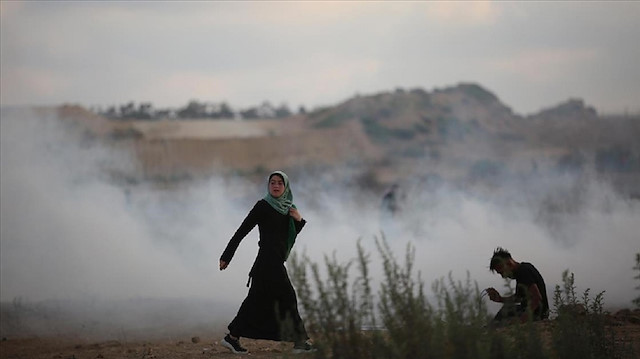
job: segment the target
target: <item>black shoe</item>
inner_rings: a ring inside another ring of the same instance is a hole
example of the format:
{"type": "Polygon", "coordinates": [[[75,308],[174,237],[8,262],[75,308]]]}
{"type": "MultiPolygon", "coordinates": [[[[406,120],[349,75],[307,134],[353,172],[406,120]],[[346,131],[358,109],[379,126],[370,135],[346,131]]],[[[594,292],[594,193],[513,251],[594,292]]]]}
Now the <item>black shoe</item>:
{"type": "Polygon", "coordinates": [[[233,353],[238,354],[247,354],[248,350],[240,345],[239,339],[233,339],[228,333],[221,342],[222,345],[232,351],[233,353]]]}
{"type": "Polygon", "coordinates": [[[293,351],[291,351],[295,354],[308,353],[316,352],[317,350],[308,339],[307,341],[303,342],[296,342],[294,345],[293,351]]]}

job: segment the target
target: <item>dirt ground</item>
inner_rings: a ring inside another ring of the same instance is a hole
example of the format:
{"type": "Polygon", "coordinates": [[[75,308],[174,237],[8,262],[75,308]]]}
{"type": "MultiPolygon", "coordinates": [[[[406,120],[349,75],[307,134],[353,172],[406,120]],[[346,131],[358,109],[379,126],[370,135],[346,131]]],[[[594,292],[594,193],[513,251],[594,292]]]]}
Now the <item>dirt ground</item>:
{"type": "MultiPolygon", "coordinates": [[[[125,358],[146,359],[229,358],[237,356],[221,345],[220,341],[225,333],[215,333],[201,336],[178,338],[128,341],[124,342],[115,340],[101,341],[95,341],[66,337],[39,337],[17,338],[2,338],[0,345],[0,359],[20,359],[24,358],[45,359],[96,359],[125,358]]],[[[259,340],[242,339],[242,344],[249,350],[251,358],[272,358],[311,357],[313,354],[293,354],[291,350],[293,345],[290,343],[259,340]]],[[[614,315],[610,318],[609,325],[616,333],[618,343],[623,342],[627,345],[632,345],[634,354],[640,353],[640,323],[637,316],[637,311],[631,315],[620,316],[614,315]]],[[[554,322],[550,321],[540,324],[545,332],[549,331],[554,322]]]]}
{"type": "MultiPolygon", "coordinates": [[[[45,359],[71,359],[124,358],[147,359],[225,358],[238,357],[219,343],[225,334],[221,333],[215,336],[167,339],[156,339],[149,341],[141,341],[123,342],[115,340],[105,341],[89,341],[80,339],[47,337],[48,338],[28,338],[4,339],[0,344],[0,359],[20,359],[24,358],[45,359]]],[[[309,357],[309,354],[292,354],[292,343],[242,339],[240,343],[248,349],[252,358],[266,358],[309,357]]]]}

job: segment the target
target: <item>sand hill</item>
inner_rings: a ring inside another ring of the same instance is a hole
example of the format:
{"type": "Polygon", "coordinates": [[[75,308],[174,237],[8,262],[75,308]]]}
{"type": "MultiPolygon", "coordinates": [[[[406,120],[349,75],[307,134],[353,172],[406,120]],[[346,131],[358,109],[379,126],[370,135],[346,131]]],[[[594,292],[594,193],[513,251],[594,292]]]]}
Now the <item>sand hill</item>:
{"type": "Polygon", "coordinates": [[[81,125],[84,135],[106,140],[110,145],[130,150],[138,164],[136,173],[125,174],[135,180],[178,181],[223,173],[263,176],[271,168],[280,168],[291,171],[325,171],[346,166],[361,172],[361,180],[372,186],[382,187],[409,176],[437,175],[448,180],[469,182],[490,173],[496,168],[520,174],[542,169],[593,170],[617,182],[629,195],[638,196],[640,189],[633,185],[640,171],[640,119],[636,116],[600,117],[595,110],[577,99],[570,99],[557,105],[527,116],[516,114],[494,94],[476,84],[462,84],[452,87],[428,92],[421,89],[401,90],[354,97],[334,106],[283,119],[239,120],[108,120],[77,106],[63,106],[57,109],[60,118],[81,125]]]}

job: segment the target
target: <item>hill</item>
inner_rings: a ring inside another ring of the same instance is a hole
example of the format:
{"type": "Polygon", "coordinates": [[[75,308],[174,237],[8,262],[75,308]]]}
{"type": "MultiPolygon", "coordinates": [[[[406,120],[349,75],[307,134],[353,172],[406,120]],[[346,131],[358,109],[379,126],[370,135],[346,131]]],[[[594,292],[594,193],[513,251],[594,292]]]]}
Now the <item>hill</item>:
{"type": "Polygon", "coordinates": [[[639,196],[640,190],[634,183],[640,170],[640,120],[638,116],[600,117],[594,109],[578,99],[571,99],[527,116],[516,114],[493,93],[477,84],[465,83],[431,92],[419,89],[389,91],[376,94],[356,96],[336,105],[283,119],[251,120],[209,120],[111,121],[74,106],[64,106],[57,109],[59,117],[84,126],[84,131],[117,147],[131,151],[138,163],[136,173],[125,174],[129,181],[177,182],[204,177],[217,173],[262,177],[273,168],[281,168],[291,172],[306,172],[333,171],[348,166],[355,175],[355,181],[377,189],[411,176],[436,176],[446,180],[465,184],[481,182],[495,167],[512,174],[544,170],[594,171],[618,183],[629,196],[639,196]]]}

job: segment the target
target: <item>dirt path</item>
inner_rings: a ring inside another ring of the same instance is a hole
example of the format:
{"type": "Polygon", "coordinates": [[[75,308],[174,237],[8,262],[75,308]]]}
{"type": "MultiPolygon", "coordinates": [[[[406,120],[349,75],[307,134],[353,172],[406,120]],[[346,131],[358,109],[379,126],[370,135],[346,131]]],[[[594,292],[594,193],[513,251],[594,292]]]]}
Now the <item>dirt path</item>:
{"type": "MultiPolygon", "coordinates": [[[[24,338],[3,340],[0,344],[0,359],[21,359],[25,358],[44,359],[100,359],[121,358],[150,359],[235,358],[239,357],[220,345],[219,341],[222,335],[215,338],[183,338],[172,340],[162,340],[131,342],[110,341],[92,342],[67,338],[24,338]]],[[[291,353],[292,343],[282,343],[260,340],[245,340],[241,343],[249,350],[251,358],[269,358],[308,357],[309,355],[295,355],[291,353]]]]}
{"type": "MultiPolygon", "coordinates": [[[[208,333],[195,337],[182,337],[160,338],[148,340],[128,340],[124,341],[114,340],[92,340],[69,337],[29,337],[3,338],[0,342],[0,359],[109,359],[113,358],[150,359],[234,358],[243,357],[232,353],[219,343],[225,333],[208,333]]],[[[609,317],[609,327],[615,331],[618,345],[631,346],[635,355],[640,352],[640,322],[636,312],[627,311],[623,316],[617,314],[609,317]]],[[[310,357],[314,354],[295,354],[291,352],[293,343],[243,339],[240,342],[249,350],[251,358],[301,358],[310,357]]],[[[550,321],[542,324],[541,330],[549,335],[554,322],[550,321]]]]}

